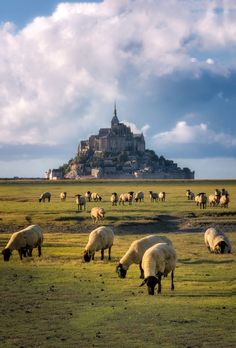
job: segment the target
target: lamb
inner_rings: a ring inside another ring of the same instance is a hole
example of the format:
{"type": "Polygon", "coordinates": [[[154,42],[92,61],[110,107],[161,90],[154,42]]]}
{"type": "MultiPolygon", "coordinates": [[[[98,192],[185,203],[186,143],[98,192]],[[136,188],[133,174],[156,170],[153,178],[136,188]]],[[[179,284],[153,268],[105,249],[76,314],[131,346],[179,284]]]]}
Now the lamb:
{"type": "Polygon", "coordinates": [[[99,221],[104,219],[105,214],[105,210],[103,208],[99,207],[95,207],[91,209],[91,217],[93,221],[93,223],[97,223],[99,221]]]}
{"type": "Polygon", "coordinates": [[[195,196],[193,192],[189,189],[186,190],[186,195],[189,201],[190,200],[194,200],[195,196]]]}
{"type": "Polygon", "coordinates": [[[74,196],[76,197],[76,203],[78,206],[78,212],[80,209],[81,211],[83,207],[85,211],[86,206],[86,202],[85,197],[79,194],[78,194],[74,196]]]}
{"type": "Polygon", "coordinates": [[[154,290],[157,283],[158,285],[158,293],[161,293],[161,282],[162,276],[167,277],[168,274],[171,273],[171,290],[174,290],[174,272],[176,265],[177,258],[175,249],[171,246],[166,243],[158,243],[147,249],[143,256],[142,265],[144,272],[144,280],[140,286],[147,285],[148,289],[148,295],[154,295],[154,290]]]}
{"type": "Polygon", "coordinates": [[[137,201],[141,202],[144,201],[144,195],[142,191],[140,191],[136,193],[134,198],[135,202],[139,202],[137,201]]]}
{"type": "Polygon", "coordinates": [[[200,206],[200,210],[201,208],[205,209],[207,204],[207,197],[205,193],[203,192],[199,193],[198,193],[195,198],[195,200],[196,204],[200,206]]]}
{"type": "Polygon", "coordinates": [[[104,250],[108,248],[108,259],[111,260],[111,250],[114,240],[114,235],[113,231],[110,227],[104,226],[100,226],[94,230],[90,233],[88,242],[85,248],[84,255],[84,261],[88,263],[91,259],[91,257],[93,261],[94,259],[95,252],[101,250],[101,260],[105,259],[104,258],[104,250]]]}
{"type": "Polygon", "coordinates": [[[92,201],[91,200],[91,193],[92,192],[88,191],[85,193],[85,197],[88,202],[92,201]]]}
{"type": "Polygon", "coordinates": [[[112,206],[117,205],[117,203],[119,199],[119,197],[117,193],[115,192],[113,192],[110,199],[111,200],[112,206]]]}
{"type": "Polygon", "coordinates": [[[5,261],[9,261],[11,255],[13,251],[14,250],[18,250],[19,255],[21,260],[22,260],[22,256],[26,257],[28,253],[28,256],[32,256],[32,249],[38,247],[38,256],[40,257],[42,253],[41,252],[41,248],[43,241],[43,232],[40,226],[36,225],[31,225],[26,228],[17,232],[13,233],[9,241],[6,246],[3,250],[2,252],[4,260],[5,261]]]}
{"type": "Polygon", "coordinates": [[[131,205],[133,200],[133,196],[134,192],[132,191],[131,191],[127,193],[122,193],[119,198],[119,203],[120,205],[122,202],[123,206],[125,202],[129,202],[129,205],[131,205]]]}
{"type": "Polygon", "coordinates": [[[65,201],[66,200],[67,192],[62,192],[61,191],[60,196],[61,201],[65,201]]]}
{"type": "Polygon", "coordinates": [[[204,240],[207,247],[210,252],[218,254],[229,253],[231,253],[231,246],[230,242],[227,237],[223,232],[216,229],[212,227],[207,229],[204,235],[204,240]]]}
{"type": "Polygon", "coordinates": [[[222,197],[221,195],[219,203],[221,207],[228,208],[228,205],[230,201],[229,199],[229,195],[227,194],[222,194],[222,197]]]}
{"type": "Polygon", "coordinates": [[[116,270],[120,278],[125,278],[127,273],[128,268],[134,263],[139,264],[140,272],[141,272],[140,277],[143,280],[144,276],[143,270],[141,264],[143,255],[147,249],[154,245],[154,244],[163,242],[172,245],[172,243],[167,237],[163,236],[154,235],[150,235],[137,240],[133,241],[130,246],[128,250],[125,254],[120,260],[116,270]]]}
{"type": "Polygon", "coordinates": [[[92,200],[97,202],[102,200],[102,197],[97,193],[95,192],[91,194],[91,198],[92,200]]]}
{"type": "Polygon", "coordinates": [[[164,192],[160,192],[158,195],[159,202],[160,201],[165,202],[166,193],[164,192]]]}
{"type": "Polygon", "coordinates": [[[155,202],[154,201],[156,202],[158,198],[158,193],[151,191],[149,191],[150,197],[151,202],[155,202]]]}
{"type": "Polygon", "coordinates": [[[49,192],[45,192],[41,194],[39,198],[39,202],[41,202],[42,200],[44,203],[46,198],[48,201],[49,203],[51,199],[51,193],[49,192]]]}

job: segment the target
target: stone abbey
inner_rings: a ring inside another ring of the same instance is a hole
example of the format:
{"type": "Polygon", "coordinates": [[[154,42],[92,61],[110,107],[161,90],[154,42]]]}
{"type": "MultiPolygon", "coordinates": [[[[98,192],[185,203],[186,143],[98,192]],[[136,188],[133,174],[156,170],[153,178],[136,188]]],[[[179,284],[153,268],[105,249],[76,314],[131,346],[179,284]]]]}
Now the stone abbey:
{"type": "MultiPolygon", "coordinates": [[[[134,134],[129,127],[119,121],[117,114],[116,104],[115,106],[110,128],[101,128],[98,133],[89,137],[89,139],[80,141],[77,153],[74,159],[72,159],[66,164],[59,168],[62,177],[69,179],[76,179],[84,177],[105,178],[132,178],[167,179],[194,179],[194,172],[187,168],[181,169],[174,161],[165,159],[162,155],[158,156],[154,151],[145,148],[145,140],[143,134],[134,134]]],[[[58,170],[50,170],[50,177],[57,177],[58,170]]]]}

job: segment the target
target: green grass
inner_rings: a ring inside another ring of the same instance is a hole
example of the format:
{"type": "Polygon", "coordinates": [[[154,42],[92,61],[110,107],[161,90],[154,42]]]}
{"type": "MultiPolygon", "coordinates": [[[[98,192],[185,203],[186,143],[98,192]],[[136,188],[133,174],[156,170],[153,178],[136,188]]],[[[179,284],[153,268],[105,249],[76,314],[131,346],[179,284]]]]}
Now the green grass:
{"type": "Polygon", "coordinates": [[[235,213],[236,182],[141,182],[96,182],[69,183],[0,183],[0,248],[3,248],[16,227],[28,225],[27,217],[31,217],[33,222],[44,226],[45,239],[42,251],[44,255],[39,259],[35,249],[32,257],[19,261],[18,252],[14,252],[9,262],[0,261],[0,311],[1,315],[0,336],[0,346],[5,348],[20,347],[118,347],[207,347],[235,347],[235,272],[236,274],[234,247],[236,242],[235,213]],[[120,258],[126,251],[132,241],[153,232],[160,232],[172,240],[177,252],[178,260],[175,276],[175,292],[170,291],[170,276],[163,280],[161,295],[148,296],[146,286],[140,288],[139,269],[137,265],[132,265],[128,271],[126,279],[119,279],[114,270],[120,258]],[[100,205],[105,207],[107,214],[103,223],[113,225],[116,233],[115,242],[112,251],[112,259],[109,263],[105,252],[105,260],[101,261],[97,252],[94,262],[88,263],[82,262],[82,253],[88,238],[89,231],[93,228],[89,212],[94,203],[89,203],[85,212],[77,213],[73,195],[80,192],[84,193],[87,189],[101,193],[104,199],[100,205]],[[225,187],[229,190],[231,201],[228,209],[210,208],[202,211],[192,202],[186,201],[185,190],[189,187],[196,193],[203,190],[210,194],[217,187],[225,187]],[[147,198],[144,203],[121,207],[111,207],[109,200],[112,191],[122,192],[142,189],[147,197],[148,190],[167,191],[167,202],[151,204],[147,198]],[[233,253],[225,255],[209,254],[203,240],[205,226],[218,223],[225,230],[233,245],[233,253]],[[52,202],[43,204],[36,201],[40,193],[47,190],[52,191],[52,202]],[[60,191],[67,191],[69,196],[65,203],[59,201],[60,191]],[[175,218],[184,219],[184,228],[180,230],[175,218]],[[167,220],[156,220],[152,218],[166,216],[167,220]]]}

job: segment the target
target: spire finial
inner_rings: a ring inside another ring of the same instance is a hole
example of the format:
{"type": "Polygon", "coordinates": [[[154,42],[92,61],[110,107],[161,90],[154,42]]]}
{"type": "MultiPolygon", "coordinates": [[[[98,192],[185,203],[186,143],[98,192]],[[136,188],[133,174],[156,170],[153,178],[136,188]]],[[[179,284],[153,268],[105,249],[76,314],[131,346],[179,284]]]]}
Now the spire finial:
{"type": "Polygon", "coordinates": [[[115,99],[114,106],[114,116],[118,117],[117,116],[117,112],[116,105],[116,101],[115,99]]]}

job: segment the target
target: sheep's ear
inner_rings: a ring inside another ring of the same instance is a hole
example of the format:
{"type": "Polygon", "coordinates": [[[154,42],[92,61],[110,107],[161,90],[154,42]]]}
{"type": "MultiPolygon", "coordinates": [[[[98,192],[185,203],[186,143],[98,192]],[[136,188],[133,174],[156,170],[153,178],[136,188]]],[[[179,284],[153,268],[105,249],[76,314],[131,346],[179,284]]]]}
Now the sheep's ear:
{"type": "Polygon", "coordinates": [[[144,286],[146,283],[147,279],[142,280],[144,281],[138,286],[140,287],[144,286]]]}

